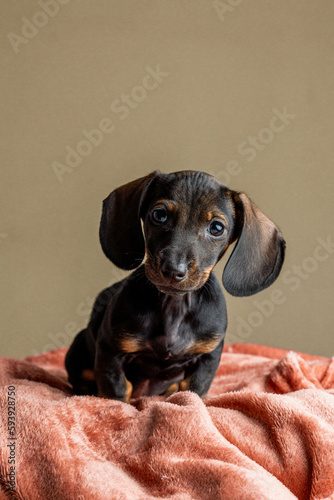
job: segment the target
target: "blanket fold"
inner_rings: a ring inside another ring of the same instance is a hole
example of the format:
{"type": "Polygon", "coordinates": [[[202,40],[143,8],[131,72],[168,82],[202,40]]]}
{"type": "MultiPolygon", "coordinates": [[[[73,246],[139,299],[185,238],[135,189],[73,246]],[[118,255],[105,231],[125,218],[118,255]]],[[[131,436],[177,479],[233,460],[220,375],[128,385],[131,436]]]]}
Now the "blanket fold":
{"type": "Polygon", "coordinates": [[[0,444],[0,499],[49,500],[78,500],[169,499],[176,500],[257,499],[334,499],[334,359],[250,344],[230,344],[225,347],[219,368],[208,395],[204,401],[195,394],[188,391],[176,393],[168,397],[145,397],[126,403],[86,396],[73,396],[64,369],[65,348],[20,360],[0,358],[0,444]]]}

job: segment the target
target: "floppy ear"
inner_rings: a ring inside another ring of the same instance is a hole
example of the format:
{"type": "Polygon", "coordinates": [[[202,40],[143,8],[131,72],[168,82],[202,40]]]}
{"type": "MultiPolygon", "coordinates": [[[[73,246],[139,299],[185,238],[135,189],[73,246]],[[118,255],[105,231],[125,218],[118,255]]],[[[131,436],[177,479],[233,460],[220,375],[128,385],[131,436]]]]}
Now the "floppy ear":
{"type": "Polygon", "coordinates": [[[120,187],[115,190],[104,200],[99,233],[101,246],[106,256],[117,266],[126,270],[134,269],[140,265],[145,255],[145,244],[140,221],[140,207],[148,187],[157,174],[157,172],[152,172],[151,174],[133,181],[120,187]]]}
{"type": "Polygon", "coordinates": [[[240,226],[238,240],[234,249],[225,267],[223,274],[223,283],[226,290],[231,294],[235,296],[247,296],[255,294],[268,287],[275,281],[279,274],[284,260],[285,246],[285,242],[279,229],[248,197],[245,193],[240,193],[236,195],[236,217],[239,218],[240,226]]]}

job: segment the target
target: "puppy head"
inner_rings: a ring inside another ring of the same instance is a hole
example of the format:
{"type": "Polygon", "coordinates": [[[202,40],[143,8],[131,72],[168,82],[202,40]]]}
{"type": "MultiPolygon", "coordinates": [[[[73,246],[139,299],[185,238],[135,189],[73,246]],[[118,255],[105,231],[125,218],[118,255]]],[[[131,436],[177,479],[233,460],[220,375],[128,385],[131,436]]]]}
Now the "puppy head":
{"type": "Polygon", "coordinates": [[[254,294],[267,287],[277,278],[283,262],[285,243],[277,226],[260,211],[245,194],[232,191],[212,176],[199,171],[183,171],[170,174],[155,172],[121,187],[112,192],[104,202],[100,228],[100,239],[104,252],[113,263],[124,269],[133,269],[140,265],[146,254],[145,269],[147,277],[163,293],[174,295],[182,294],[198,289],[204,285],[208,278],[212,269],[225,252],[230,243],[238,240],[232,254],[224,269],[223,283],[227,291],[233,295],[242,296],[254,294]]]}

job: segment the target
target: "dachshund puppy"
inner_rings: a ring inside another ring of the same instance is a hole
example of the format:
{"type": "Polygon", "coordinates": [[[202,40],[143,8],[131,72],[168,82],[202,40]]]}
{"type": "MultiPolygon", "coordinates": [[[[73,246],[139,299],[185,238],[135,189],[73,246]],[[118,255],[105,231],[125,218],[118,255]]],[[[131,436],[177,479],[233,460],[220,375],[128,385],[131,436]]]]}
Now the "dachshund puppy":
{"type": "Polygon", "coordinates": [[[176,390],[192,390],[202,397],[207,393],[217,370],[222,352],[227,322],[227,316],[224,296],[212,269],[224,254],[231,243],[236,242],[232,253],[224,269],[222,281],[226,291],[235,296],[250,296],[270,286],[278,276],[284,260],[285,242],[279,229],[249,198],[245,193],[232,191],[213,176],[199,171],[183,171],[169,174],[155,172],[115,189],[104,201],[100,229],[100,240],[104,253],[118,268],[135,271],[128,277],[101,292],[96,300],[88,326],[76,336],[66,356],[66,366],[75,394],[87,394],[124,401],[137,397],[169,394],[176,390]]]}

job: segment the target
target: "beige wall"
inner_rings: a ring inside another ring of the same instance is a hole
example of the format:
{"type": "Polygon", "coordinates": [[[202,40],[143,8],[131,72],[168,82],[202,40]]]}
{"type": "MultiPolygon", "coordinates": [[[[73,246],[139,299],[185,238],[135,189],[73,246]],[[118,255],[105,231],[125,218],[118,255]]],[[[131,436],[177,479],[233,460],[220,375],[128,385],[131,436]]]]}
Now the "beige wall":
{"type": "MultiPolygon", "coordinates": [[[[232,188],[246,191],[265,213],[279,224],[287,241],[287,255],[282,275],[272,287],[256,296],[240,299],[227,296],[229,317],[228,339],[273,345],[327,355],[333,354],[333,291],[334,249],[318,242],[334,240],[333,217],[333,45],[334,2],[330,0],[227,0],[223,2],[180,0],[39,0],[2,0],[1,5],[2,53],[7,71],[2,71],[2,160],[0,245],[1,255],[1,354],[11,356],[23,356],[70,343],[76,331],[87,322],[92,300],[105,285],[123,275],[104,256],[98,242],[98,228],[102,199],[115,187],[157,168],[167,172],[184,169],[202,170],[215,174],[232,188]],[[103,128],[90,152],[86,145],[84,131],[103,128]],[[84,157],[69,155],[67,147],[80,150],[84,157]],[[131,101],[122,108],[119,100],[132,93],[131,101]],[[161,76],[146,76],[158,68],[161,76]],[[274,117],[284,113],[283,121],[274,117]]],[[[224,265],[220,262],[216,270],[220,276],[224,265]]]]}

